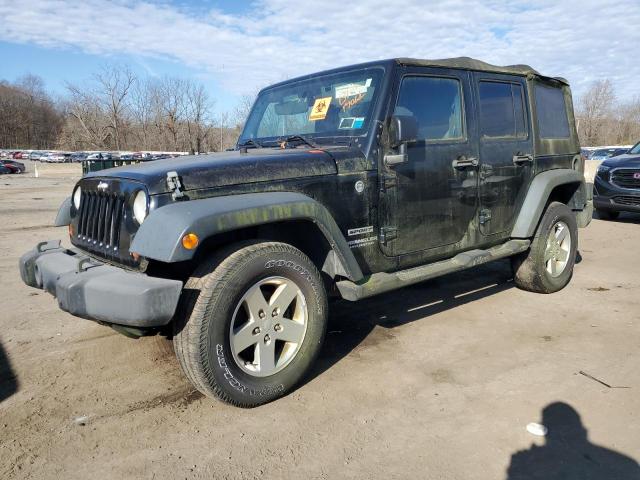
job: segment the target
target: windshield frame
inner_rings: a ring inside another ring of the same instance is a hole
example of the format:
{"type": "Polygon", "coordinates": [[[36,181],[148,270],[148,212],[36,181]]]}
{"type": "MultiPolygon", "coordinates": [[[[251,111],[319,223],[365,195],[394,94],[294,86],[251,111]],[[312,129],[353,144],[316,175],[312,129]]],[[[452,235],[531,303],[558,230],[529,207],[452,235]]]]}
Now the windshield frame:
{"type": "Polygon", "coordinates": [[[275,142],[284,140],[284,138],[298,135],[308,139],[317,144],[350,144],[354,142],[361,144],[368,143],[374,131],[377,131],[377,125],[382,121],[380,117],[393,69],[388,62],[371,62],[371,63],[349,66],[316,73],[278,83],[262,89],[256,97],[241,133],[238,138],[236,148],[249,141],[257,142],[266,148],[273,147],[275,142]],[[308,133],[302,132],[292,133],[288,135],[267,137],[250,136],[248,132],[249,120],[258,108],[259,100],[263,95],[268,94],[273,90],[285,88],[305,83],[321,77],[328,77],[359,72],[364,72],[368,70],[380,70],[381,74],[368,115],[369,119],[367,127],[363,133],[350,135],[345,134],[337,135],[327,135],[323,132],[317,133],[308,133]]]}

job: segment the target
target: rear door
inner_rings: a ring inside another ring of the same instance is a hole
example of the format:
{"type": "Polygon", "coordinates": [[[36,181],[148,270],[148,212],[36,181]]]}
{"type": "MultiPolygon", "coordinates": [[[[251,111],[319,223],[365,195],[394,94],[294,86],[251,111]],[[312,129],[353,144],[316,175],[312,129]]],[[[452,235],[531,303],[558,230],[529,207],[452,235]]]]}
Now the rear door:
{"type": "Polygon", "coordinates": [[[507,234],[512,228],[533,173],[533,140],[530,127],[526,80],[523,77],[478,72],[474,74],[474,84],[477,100],[480,146],[479,196],[480,200],[479,222],[482,234],[486,235],[507,234]]]}

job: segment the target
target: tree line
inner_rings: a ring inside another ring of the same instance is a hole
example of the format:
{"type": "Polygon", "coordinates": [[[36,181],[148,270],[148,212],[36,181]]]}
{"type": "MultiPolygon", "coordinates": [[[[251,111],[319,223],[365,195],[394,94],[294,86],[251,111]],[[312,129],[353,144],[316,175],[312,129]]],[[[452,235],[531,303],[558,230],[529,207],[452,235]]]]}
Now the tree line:
{"type": "Polygon", "coordinates": [[[127,65],[104,67],[83,84],[66,82],[64,94],[55,99],[45,91],[42,79],[33,75],[28,75],[13,83],[0,82],[0,148],[55,149],[74,151],[91,150],[135,151],[177,151],[198,152],[221,151],[234,145],[253,101],[253,96],[245,94],[231,111],[216,111],[215,102],[203,85],[193,80],[169,76],[139,78],[127,65]]]}
{"type": "MultiPolygon", "coordinates": [[[[55,99],[46,91],[43,80],[37,76],[29,74],[12,83],[0,80],[0,149],[56,149],[74,151],[90,150],[177,151],[200,152],[221,151],[234,145],[253,101],[254,95],[244,95],[232,111],[216,111],[215,102],[203,85],[193,80],[168,76],[139,78],[127,65],[111,66],[104,67],[83,84],[67,82],[64,93],[55,99]]],[[[600,80],[593,83],[586,93],[576,101],[576,122],[581,145],[586,146],[633,144],[640,140],[640,97],[624,102],[618,101],[612,83],[608,80],[600,80]]]]}
{"type": "Polygon", "coordinates": [[[613,85],[606,79],[594,82],[586,93],[579,99],[576,112],[576,123],[581,144],[586,146],[621,145],[635,144],[640,141],[640,98],[636,97],[630,101],[624,102],[618,101],[613,85]]]}

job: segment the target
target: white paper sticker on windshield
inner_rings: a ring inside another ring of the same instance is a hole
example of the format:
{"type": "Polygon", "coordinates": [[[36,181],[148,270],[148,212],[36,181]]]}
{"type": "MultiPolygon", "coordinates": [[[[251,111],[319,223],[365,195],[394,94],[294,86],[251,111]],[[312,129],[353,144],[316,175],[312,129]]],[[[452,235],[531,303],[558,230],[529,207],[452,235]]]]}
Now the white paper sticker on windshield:
{"type": "Polygon", "coordinates": [[[368,85],[354,84],[349,84],[345,85],[339,86],[335,88],[335,97],[338,99],[344,98],[366,93],[368,89],[368,85]]]}

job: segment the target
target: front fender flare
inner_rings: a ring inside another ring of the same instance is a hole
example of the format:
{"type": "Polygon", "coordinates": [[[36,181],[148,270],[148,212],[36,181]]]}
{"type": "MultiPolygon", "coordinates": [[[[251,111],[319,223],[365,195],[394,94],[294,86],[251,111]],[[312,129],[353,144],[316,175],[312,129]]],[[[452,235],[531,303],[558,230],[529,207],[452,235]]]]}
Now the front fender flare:
{"type": "MultiPolygon", "coordinates": [[[[570,184],[579,184],[577,191],[587,192],[583,174],[577,170],[569,169],[555,169],[542,172],[535,176],[530,185],[526,196],[519,213],[511,234],[511,238],[529,238],[533,236],[548,200],[553,189],[561,185],[570,184]]],[[[584,208],[584,203],[578,207],[580,210],[584,208]]],[[[586,200],[586,195],[582,195],[583,200],[586,200]]]]}
{"type": "Polygon", "coordinates": [[[60,206],[58,211],[54,222],[54,226],[58,227],[59,226],[68,226],[71,222],[71,213],[72,199],[71,197],[67,197],[60,206]]]}
{"type": "Polygon", "coordinates": [[[325,207],[308,196],[294,192],[264,192],[262,193],[241,194],[178,202],[164,206],[150,213],[137,232],[129,250],[151,259],[169,263],[184,261],[193,258],[195,252],[184,248],[181,243],[182,236],[190,232],[194,233],[203,240],[214,235],[247,227],[291,220],[306,220],[315,223],[319,228],[342,264],[344,271],[353,282],[364,278],[361,269],[333,217],[325,207]]]}

